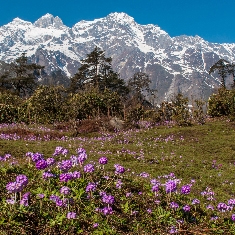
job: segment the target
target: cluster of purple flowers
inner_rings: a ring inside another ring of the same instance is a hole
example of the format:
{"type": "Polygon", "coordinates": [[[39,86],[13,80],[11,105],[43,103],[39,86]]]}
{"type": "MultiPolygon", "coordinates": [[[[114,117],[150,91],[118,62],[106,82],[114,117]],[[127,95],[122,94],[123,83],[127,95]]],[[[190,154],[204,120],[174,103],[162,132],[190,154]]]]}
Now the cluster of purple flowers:
{"type": "Polygon", "coordinates": [[[149,177],[149,173],[143,172],[139,174],[140,177],[147,178],[149,177]]]}
{"type": "Polygon", "coordinates": [[[195,198],[195,199],[192,200],[192,205],[195,205],[200,204],[200,200],[195,198]]]}
{"type": "Polygon", "coordinates": [[[42,178],[46,180],[46,179],[50,178],[54,178],[56,175],[50,172],[43,172],[42,174],[42,178]]]}
{"type": "Polygon", "coordinates": [[[27,206],[29,205],[29,200],[30,192],[26,192],[28,193],[23,194],[22,199],[20,201],[20,205],[27,206]]]}
{"type": "Polygon", "coordinates": [[[102,208],[97,208],[96,211],[101,213],[106,216],[107,215],[113,214],[113,210],[112,207],[108,207],[110,206],[102,208]]]}
{"type": "Polygon", "coordinates": [[[61,182],[69,182],[67,181],[72,180],[80,178],[80,172],[76,171],[72,172],[69,172],[60,174],[59,178],[61,182]]]}
{"type": "Polygon", "coordinates": [[[67,219],[76,219],[77,215],[75,212],[68,212],[67,215],[67,219]]]}
{"type": "Polygon", "coordinates": [[[110,205],[113,204],[114,204],[115,200],[114,196],[106,194],[107,193],[102,193],[102,202],[103,202],[110,205]]]}
{"type": "Polygon", "coordinates": [[[59,165],[58,166],[61,171],[66,172],[69,170],[70,170],[70,169],[72,166],[73,165],[71,160],[63,160],[57,164],[59,165]]]}
{"type": "Polygon", "coordinates": [[[99,164],[104,165],[108,163],[108,159],[105,157],[101,157],[99,160],[99,164]]]}
{"type": "Polygon", "coordinates": [[[68,205],[73,203],[73,199],[72,198],[68,198],[60,199],[60,197],[56,195],[51,195],[49,199],[55,203],[56,205],[56,206],[60,207],[64,207],[68,206],[68,205]]]}
{"type": "Polygon", "coordinates": [[[60,146],[57,146],[55,149],[53,156],[57,156],[61,154],[63,155],[67,155],[68,154],[68,150],[67,149],[60,146]]]}
{"type": "Polygon", "coordinates": [[[48,164],[46,160],[42,159],[37,161],[35,166],[38,170],[42,170],[47,168],[48,166],[48,164]]]}
{"type": "Polygon", "coordinates": [[[56,161],[55,160],[54,158],[47,158],[46,161],[47,161],[47,165],[50,166],[54,165],[56,161]]]}
{"type": "Polygon", "coordinates": [[[65,186],[64,186],[60,189],[60,193],[64,195],[69,195],[71,193],[71,189],[69,187],[65,186]]]}
{"type": "Polygon", "coordinates": [[[0,156],[0,161],[6,161],[12,157],[11,154],[5,154],[4,156],[0,156]]]}
{"type": "Polygon", "coordinates": [[[86,188],[86,192],[88,192],[95,191],[97,186],[97,183],[90,182],[90,184],[89,182],[86,188]]]}
{"type": "Polygon", "coordinates": [[[184,212],[189,212],[191,208],[190,207],[189,205],[185,205],[183,208],[184,212]]]}
{"type": "Polygon", "coordinates": [[[43,154],[36,152],[38,153],[33,153],[30,152],[26,153],[27,158],[28,157],[31,157],[32,161],[35,162],[40,161],[38,160],[43,160],[44,158],[43,154]]]}
{"type": "Polygon", "coordinates": [[[116,188],[121,189],[122,185],[123,184],[121,180],[119,180],[121,179],[117,180],[116,184],[116,188]]]}
{"type": "Polygon", "coordinates": [[[115,169],[115,173],[118,174],[123,174],[125,172],[125,168],[122,166],[118,164],[116,164],[114,165],[115,169]]]}
{"type": "Polygon", "coordinates": [[[86,173],[90,173],[94,172],[95,168],[94,170],[94,165],[92,164],[88,164],[84,166],[84,172],[86,173]]]}
{"type": "Polygon", "coordinates": [[[86,150],[83,148],[78,148],[77,151],[78,157],[78,161],[81,166],[85,161],[86,159],[87,161],[87,157],[86,150]]]}
{"type": "Polygon", "coordinates": [[[186,195],[190,193],[191,189],[191,185],[183,185],[181,188],[181,193],[186,195]]]}
{"type": "Polygon", "coordinates": [[[219,203],[217,206],[217,209],[221,212],[225,212],[229,210],[231,208],[225,203],[221,203],[223,202],[219,203]]]}
{"type": "Polygon", "coordinates": [[[177,189],[177,181],[175,180],[169,180],[165,183],[165,187],[166,193],[171,193],[176,191],[177,189]]]}
{"type": "Polygon", "coordinates": [[[26,176],[22,174],[20,176],[19,174],[16,178],[16,181],[14,182],[9,182],[6,186],[6,188],[10,194],[11,193],[21,192],[26,185],[28,184],[28,180],[27,176],[26,176]]]}
{"type": "Polygon", "coordinates": [[[214,195],[216,194],[210,189],[212,188],[206,187],[206,190],[202,192],[201,193],[202,196],[207,197],[207,200],[211,201],[215,200],[214,195]]]}
{"type": "Polygon", "coordinates": [[[174,209],[178,209],[179,207],[178,203],[174,202],[171,202],[170,205],[171,208],[174,209]]]}

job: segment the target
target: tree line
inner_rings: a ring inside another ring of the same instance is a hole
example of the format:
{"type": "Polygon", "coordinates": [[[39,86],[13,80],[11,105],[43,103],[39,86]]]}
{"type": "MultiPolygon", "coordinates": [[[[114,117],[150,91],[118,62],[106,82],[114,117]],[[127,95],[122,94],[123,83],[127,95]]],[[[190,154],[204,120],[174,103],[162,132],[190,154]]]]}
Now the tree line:
{"type": "MultiPolygon", "coordinates": [[[[142,72],[137,72],[126,82],[121,78],[119,74],[112,69],[112,59],[105,56],[105,52],[97,47],[81,61],[81,65],[78,70],[65,86],[61,85],[53,84],[53,80],[63,82],[65,77],[60,71],[53,72],[50,76],[46,76],[43,66],[29,62],[26,54],[23,54],[12,63],[8,64],[4,63],[0,72],[0,122],[23,122],[30,123],[34,122],[43,123],[47,123],[62,122],[70,120],[81,120],[116,116],[130,123],[136,123],[143,118],[157,122],[174,121],[180,125],[189,125],[193,122],[197,122],[201,124],[205,123],[205,116],[203,111],[204,101],[198,100],[194,100],[194,109],[190,111],[188,107],[188,99],[181,94],[174,95],[169,102],[163,101],[157,107],[153,104],[157,91],[150,89],[151,80],[147,74],[142,72]]],[[[214,94],[209,101],[209,114],[213,116],[221,116],[230,114],[234,112],[235,103],[234,92],[227,92],[225,85],[225,79],[227,75],[234,74],[234,65],[224,60],[220,60],[210,68],[209,74],[217,70],[221,78],[221,89],[225,89],[226,92],[219,91],[216,97],[214,94]]]]}

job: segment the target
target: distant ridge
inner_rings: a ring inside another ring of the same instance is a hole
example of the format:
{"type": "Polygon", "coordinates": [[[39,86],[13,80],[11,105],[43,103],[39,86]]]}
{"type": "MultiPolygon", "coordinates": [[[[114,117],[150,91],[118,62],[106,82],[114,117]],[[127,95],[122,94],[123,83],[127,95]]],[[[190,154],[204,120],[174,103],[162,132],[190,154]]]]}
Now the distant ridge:
{"type": "MultiPolygon", "coordinates": [[[[135,72],[139,71],[148,73],[152,81],[152,88],[158,89],[158,96],[159,100],[167,99],[173,94],[181,92],[190,97],[207,98],[219,85],[220,80],[217,74],[208,75],[208,72],[210,67],[221,58],[234,62],[235,44],[221,44],[209,42],[198,36],[193,37],[184,35],[175,37],[170,37],[168,33],[162,30],[159,26],[150,24],[146,25],[141,25],[135,22],[134,18],[124,13],[120,13],[114,12],[105,17],[91,21],[81,21],[77,23],[71,28],[64,25],[61,19],[50,14],[46,14],[33,23],[16,18],[12,22],[0,27],[0,59],[6,62],[10,62],[19,57],[25,51],[32,61],[44,66],[47,73],[56,70],[61,70],[70,77],[77,72],[81,60],[97,46],[106,51],[106,55],[112,57],[114,70],[120,73],[122,78],[127,79],[131,77],[135,72]]],[[[228,79],[228,83],[233,82],[228,79]]]]}

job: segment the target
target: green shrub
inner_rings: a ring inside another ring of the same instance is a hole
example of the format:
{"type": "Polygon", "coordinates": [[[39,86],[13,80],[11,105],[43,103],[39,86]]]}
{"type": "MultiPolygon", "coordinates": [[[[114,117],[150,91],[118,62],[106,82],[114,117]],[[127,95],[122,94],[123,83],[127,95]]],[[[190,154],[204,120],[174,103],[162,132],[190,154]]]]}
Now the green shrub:
{"type": "Polygon", "coordinates": [[[188,105],[188,98],[184,97],[183,96],[183,95],[179,93],[179,94],[172,98],[172,101],[171,99],[173,109],[172,120],[176,122],[178,125],[182,126],[186,126],[191,125],[191,117],[188,105]]]}
{"type": "Polygon", "coordinates": [[[22,99],[16,95],[13,94],[7,91],[1,91],[0,94],[0,123],[8,123],[17,122],[19,117],[19,110],[22,103],[22,99]]]}
{"type": "Polygon", "coordinates": [[[235,96],[235,90],[227,90],[223,88],[220,88],[217,94],[213,94],[209,97],[208,104],[208,114],[212,117],[230,116],[230,115],[234,116],[235,96]]]}

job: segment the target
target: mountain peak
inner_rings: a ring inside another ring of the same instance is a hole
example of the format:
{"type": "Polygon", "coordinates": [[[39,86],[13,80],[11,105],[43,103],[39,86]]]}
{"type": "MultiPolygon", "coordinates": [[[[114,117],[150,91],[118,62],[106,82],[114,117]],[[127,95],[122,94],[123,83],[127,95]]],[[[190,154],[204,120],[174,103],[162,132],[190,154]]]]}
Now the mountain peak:
{"type": "Polygon", "coordinates": [[[57,16],[55,17],[51,14],[48,13],[46,14],[37,20],[34,24],[36,27],[44,28],[53,27],[59,29],[65,27],[66,27],[63,23],[61,19],[57,16]]]}
{"type": "Polygon", "coordinates": [[[12,22],[9,24],[20,25],[29,25],[33,23],[20,19],[19,17],[15,17],[17,18],[14,18],[12,22]]]}
{"type": "Polygon", "coordinates": [[[113,12],[115,13],[110,13],[107,17],[108,19],[112,19],[119,22],[130,22],[130,23],[134,22],[134,18],[123,12],[113,12]]]}

